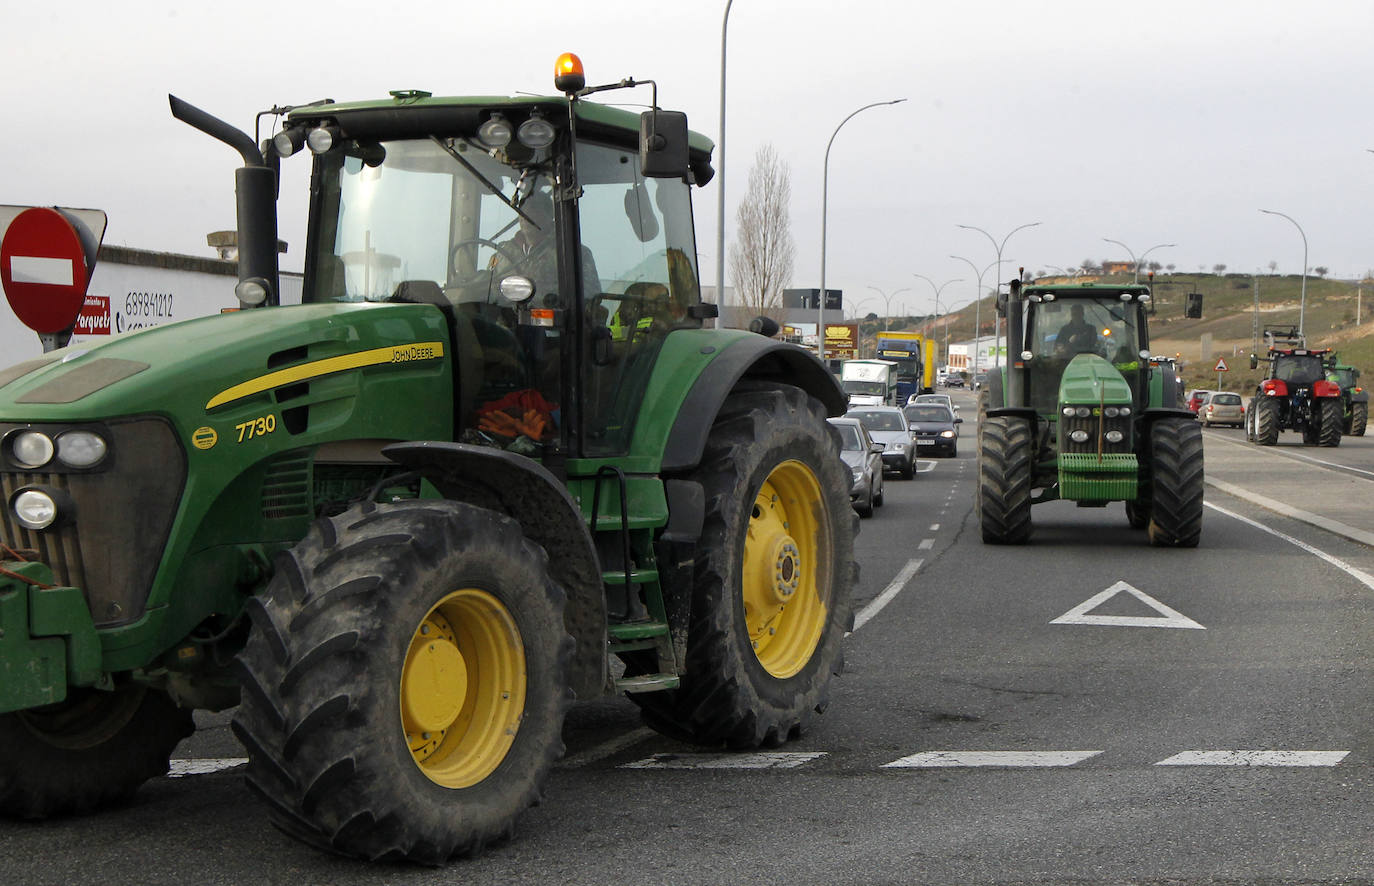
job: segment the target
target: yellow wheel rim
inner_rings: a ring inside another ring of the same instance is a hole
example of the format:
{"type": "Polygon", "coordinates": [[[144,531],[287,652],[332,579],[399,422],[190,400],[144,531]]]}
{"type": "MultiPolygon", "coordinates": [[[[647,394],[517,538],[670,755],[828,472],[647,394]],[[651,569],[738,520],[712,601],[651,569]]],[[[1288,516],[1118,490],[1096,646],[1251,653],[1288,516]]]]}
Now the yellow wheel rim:
{"type": "Polygon", "coordinates": [[[401,722],[415,764],[434,782],[450,789],[475,785],[493,772],[505,758],[514,741],[524,708],[527,685],[526,663],[520,634],[512,614],[497,598],[485,591],[469,588],[452,592],[428,612],[413,634],[403,664],[400,685],[401,722]]]}
{"type": "Polygon", "coordinates": [[[745,618],[751,646],[766,672],[780,679],[794,676],[809,662],[818,645],[827,619],[827,603],[821,590],[829,585],[832,554],[820,485],[812,470],[798,460],[779,463],[760,488],[749,521],[743,558],[742,591],[745,618]]]}

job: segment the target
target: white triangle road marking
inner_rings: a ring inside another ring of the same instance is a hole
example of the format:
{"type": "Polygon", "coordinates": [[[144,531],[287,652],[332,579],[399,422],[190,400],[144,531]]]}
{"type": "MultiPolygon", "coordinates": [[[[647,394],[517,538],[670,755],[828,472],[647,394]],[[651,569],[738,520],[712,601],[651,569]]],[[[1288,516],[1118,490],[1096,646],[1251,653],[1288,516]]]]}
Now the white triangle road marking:
{"type": "Polygon", "coordinates": [[[1204,626],[1127,583],[1119,581],[1108,588],[1050,622],[1052,624],[1079,624],[1190,629],[1205,630],[1204,626]],[[1128,593],[1158,612],[1161,616],[1122,616],[1090,615],[1091,611],[1122,592],[1128,593]]]}

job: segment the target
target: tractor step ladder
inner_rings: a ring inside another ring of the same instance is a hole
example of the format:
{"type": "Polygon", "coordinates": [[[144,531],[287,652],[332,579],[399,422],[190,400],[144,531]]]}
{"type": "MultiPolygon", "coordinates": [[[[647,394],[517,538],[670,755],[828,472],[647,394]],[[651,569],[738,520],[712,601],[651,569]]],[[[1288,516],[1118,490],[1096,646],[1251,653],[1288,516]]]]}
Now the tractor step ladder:
{"type": "Polygon", "coordinates": [[[645,620],[608,623],[608,651],[613,654],[641,652],[654,652],[658,663],[657,673],[620,677],[615,680],[616,689],[623,693],[653,691],[676,688],[681,684],[675,672],[675,658],[663,604],[658,569],[640,567],[634,558],[635,550],[640,551],[643,559],[653,562],[652,529],[629,529],[627,482],[623,471],[617,466],[605,465],[598,469],[595,479],[592,509],[593,532],[615,532],[620,540],[624,568],[602,571],[603,584],[608,588],[619,586],[625,588],[627,595],[635,584],[641,588],[649,618],[645,620]],[[619,514],[611,517],[613,525],[604,528],[600,508],[601,480],[614,477],[617,482],[620,501],[619,514]]]}

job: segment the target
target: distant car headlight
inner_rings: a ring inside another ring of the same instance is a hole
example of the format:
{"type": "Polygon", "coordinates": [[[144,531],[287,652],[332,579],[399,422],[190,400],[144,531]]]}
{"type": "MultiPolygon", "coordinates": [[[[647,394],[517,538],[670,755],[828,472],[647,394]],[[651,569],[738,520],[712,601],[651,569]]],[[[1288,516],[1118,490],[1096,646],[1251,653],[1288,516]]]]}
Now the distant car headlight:
{"type": "Polygon", "coordinates": [[[1088,432],[1082,429],[1078,429],[1071,432],[1069,436],[1072,441],[1076,443],[1083,443],[1087,441],[1089,436],[1088,432]]]}
{"type": "Polygon", "coordinates": [[[49,494],[43,491],[33,489],[21,490],[14,498],[11,506],[18,523],[31,530],[40,530],[51,526],[56,520],[58,516],[57,504],[49,494]]]}
{"type": "Polygon", "coordinates": [[[940,432],[940,436],[944,438],[952,438],[955,436],[955,432],[952,430],[945,430],[940,432]]]}
{"type": "Polygon", "coordinates": [[[892,452],[898,452],[902,450],[903,446],[899,441],[894,441],[887,444],[887,451],[892,452]]]}
{"type": "Polygon", "coordinates": [[[35,469],[47,464],[53,457],[55,449],[52,439],[46,434],[37,431],[25,430],[14,435],[10,442],[10,454],[15,463],[22,468],[35,469]]]}
{"type": "Polygon", "coordinates": [[[1110,430],[1105,433],[1104,437],[1107,442],[1114,443],[1118,443],[1122,441],[1123,437],[1123,433],[1118,430],[1110,430]]]}
{"type": "Polygon", "coordinates": [[[101,463],[110,448],[103,437],[92,431],[68,431],[57,439],[57,460],[70,468],[92,468],[101,463]]]}

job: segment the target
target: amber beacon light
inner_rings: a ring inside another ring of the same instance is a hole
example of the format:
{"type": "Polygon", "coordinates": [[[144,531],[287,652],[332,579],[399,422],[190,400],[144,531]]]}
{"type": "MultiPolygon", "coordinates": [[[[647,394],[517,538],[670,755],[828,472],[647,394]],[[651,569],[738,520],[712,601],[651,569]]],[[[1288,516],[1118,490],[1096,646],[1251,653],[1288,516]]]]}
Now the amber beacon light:
{"type": "Polygon", "coordinates": [[[572,94],[584,88],[586,80],[582,63],[578,56],[572,53],[563,53],[558,57],[555,67],[555,87],[565,94],[572,94]]]}

